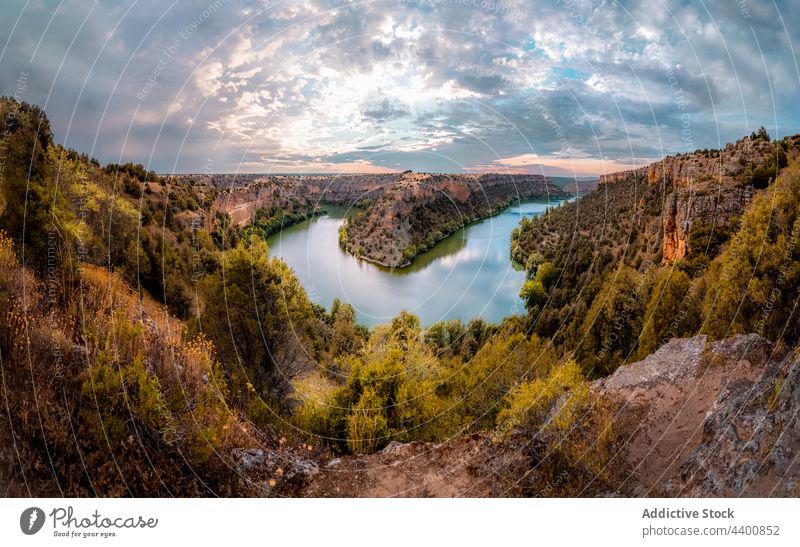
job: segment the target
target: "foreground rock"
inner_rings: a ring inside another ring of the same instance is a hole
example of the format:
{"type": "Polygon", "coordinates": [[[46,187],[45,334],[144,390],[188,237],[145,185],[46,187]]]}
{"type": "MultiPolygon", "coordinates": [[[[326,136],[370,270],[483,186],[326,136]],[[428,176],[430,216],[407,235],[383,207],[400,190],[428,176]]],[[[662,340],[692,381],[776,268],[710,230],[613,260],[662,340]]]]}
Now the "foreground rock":
{"type": "Polygon", "coordinates": [[[468,437],[456,438],[441,444],[414,442],[405,444],[393,443],[380,452],[366,456],[355,456],[336,458],[327,463],[299,494],[310,497],[498,497],[518,494],[520,481],[529,469],[535,469],[540,446],[531,439],[522,437],[501,441],[488,434],[477,434],[468,437]]]}
{"type": "MultiPolygon", "coordinates": [[[[559,460],[557,444],[564,439],[549,439],[539,432],[518,432],[507,438],[483,433],[439,443],[393,443],[377,454],[336,458],[323,463],[296,493],[305,496],[371,496],[451,497],[506,496],[800,496],[800,466],[796,456],[800,447],[800,359],[797,354],[779,355],[769,342],[753,333],[710,344],[704,336],[671,341],[645,360],[622,367],[609,377],[591,384],[597,399],[611,402],[616,439],[604,469],[590,473],[578,463],[566,468],[559,460]]],[[[588,446],[587,461],[595,447],[588,446]]]]}
{"type": "Polygon", "coordinates": [[[617,454],[609,464],[620,470],[612,494],[643,496],[798,496],[798,467],[793,457],[800,445],[797,413],[800,408],[800,361],[795,353],[780,357],[769,342],[752,333],[709,344],[704,336],[671,341],[642,362],[622,367],[610,377],[595,383],[594,389],[605,396],[617,399],[621,406],[615,420],[619,427],[617,454]]]}

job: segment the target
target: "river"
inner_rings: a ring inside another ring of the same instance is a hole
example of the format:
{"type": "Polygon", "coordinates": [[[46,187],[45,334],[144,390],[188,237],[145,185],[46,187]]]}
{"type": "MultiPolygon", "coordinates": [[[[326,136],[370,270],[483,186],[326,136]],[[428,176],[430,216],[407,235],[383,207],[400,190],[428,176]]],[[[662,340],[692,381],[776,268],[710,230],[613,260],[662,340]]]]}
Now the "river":
{"type": "Polygon", "coordinates": [[[523,216],[534,218],[560,201],[528,200],[509,207],[498,215],[472,224],[455,232],[428,251],[416,257],[409,267],[392,270],[360,260],[342,250],[338,244],[338,229],[347,214],[346,208],[324,205],[328,213],[288,227],[268,239],[270,256],[281,257],[291,267],[313,301],[329,309],[335,297],[354,305],[360,323],[369,326],[388,322],[404,309],[418,316],[425,327],[444,319],[460,319],[465,321],[478,316],[489,322],[498,322],[507,316],[525,311],[518,293],[525,279],[525,272],[510,261],[510,235],[523,216]]]}

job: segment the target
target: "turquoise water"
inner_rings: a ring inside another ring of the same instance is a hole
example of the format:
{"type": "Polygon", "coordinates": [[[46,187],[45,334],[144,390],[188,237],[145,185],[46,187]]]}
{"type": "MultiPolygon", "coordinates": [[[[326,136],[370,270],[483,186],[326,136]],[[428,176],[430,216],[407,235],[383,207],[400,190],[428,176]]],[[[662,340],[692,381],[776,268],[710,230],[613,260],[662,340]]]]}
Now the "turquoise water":
{"type": "Polygon", "coordinates": [[[360,260],[341,250],[338,244],[338,230],[348,211],[339,207],[325,206],[329,213],[286,228],[268,239],[270,255],[280,257],[287,262],[306,289],[311,300],[329,309],[335,297],[354,305],[360,323],[370,326],[387,322],[404,309],[418,316],[425,327],[443,319],[461,319],[465,321],[478,316],[490,322],[497,322],[509,315],[524,312],[524,306],[518,295],[526,274],[510,261],[510,235],[523,216],[534,217],[561,202],[532,200],[513,205],[494,217],[477,222],[452,234],[427,252],[416,257],[410,267],[391,270],[360,260]]]}

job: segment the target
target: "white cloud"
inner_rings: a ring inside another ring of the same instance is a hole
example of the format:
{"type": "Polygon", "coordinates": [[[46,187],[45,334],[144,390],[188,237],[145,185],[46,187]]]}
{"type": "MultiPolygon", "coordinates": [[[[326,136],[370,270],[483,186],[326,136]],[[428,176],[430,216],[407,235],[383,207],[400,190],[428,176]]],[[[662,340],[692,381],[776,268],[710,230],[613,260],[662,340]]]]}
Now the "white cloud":
{"type": "Polygon", "coordinates": [[[203,96],[214,96],[219,90],[223,88],[223,83],[221,80],[223,73],[223,64],[218,61],[212,61],[201,65],[196,69],[194,78],[195,84],[203,96]]]}

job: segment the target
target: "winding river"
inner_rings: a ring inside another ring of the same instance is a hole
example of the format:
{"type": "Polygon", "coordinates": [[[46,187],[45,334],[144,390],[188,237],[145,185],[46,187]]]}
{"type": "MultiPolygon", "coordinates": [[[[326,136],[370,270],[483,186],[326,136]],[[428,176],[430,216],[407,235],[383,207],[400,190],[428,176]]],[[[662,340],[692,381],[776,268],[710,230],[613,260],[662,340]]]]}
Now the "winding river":
{"type": "Polygon", "coordinates": [[[460,319],[465,321],[478,316],[490,322],[497,322],[509,315],[525,311],[518,293],[525,279],[525,272],[510,261],[510,234],[524,216],[534,218],[560,201],[528,200],[511,206],[498,215],[472,224],[455,232],[427,252],[416,257],[409,267],[393,270],[368,263],[342,251],[338,244],[338,229],[348,212],[345,208],[325,205],[328,213],[288,227],[268,239],[270,256],[281,257],[292,268],[313,302],[329,308],[336,297],[353,305],[360,323],[369,326],[388,322],[404,309],[418,316],[425,327],[443,319],[460,319]]]}

